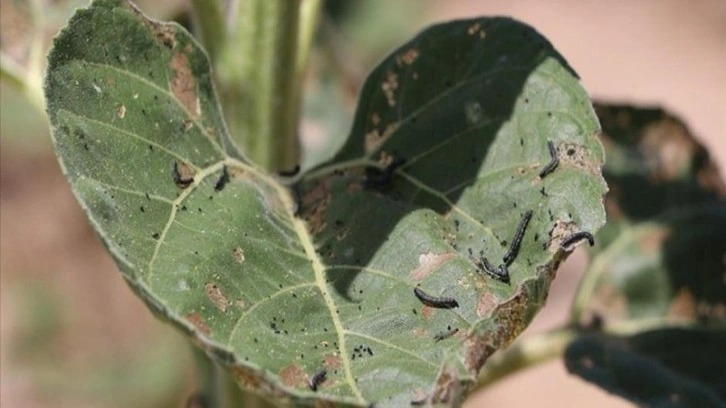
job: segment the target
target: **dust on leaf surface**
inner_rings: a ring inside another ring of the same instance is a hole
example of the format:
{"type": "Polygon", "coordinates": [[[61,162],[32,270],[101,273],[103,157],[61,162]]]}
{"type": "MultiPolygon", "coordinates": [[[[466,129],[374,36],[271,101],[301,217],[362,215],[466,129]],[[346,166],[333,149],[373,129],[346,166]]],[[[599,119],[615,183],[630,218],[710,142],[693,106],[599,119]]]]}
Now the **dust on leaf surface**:
{"type": "Polygon", "coordinates": [[[483,18],[442,24],[428,28],[381,63],[366,81],[350,138],[335,158],[302,176],[293,193],[251,164],[231,145],[214,94],[207,56],[181,26],[150,21],[125,0],[97,0],[87,9],[80,9],[53,43],[46,82],[46,94],[57,154],[75,193],[128,282],[154,313],[182,329],[247,387],[299,404],[321,400],[342,406],[405,406],[417,398],[452,406],[460,404],[490,353],[514,340],[543,304],[557,264],[568,254],[549,242],[556,222],[594,232],[605,222],[601,199],[606,187],[597,170],[604,158],[596,135],[599,129],[588,98],[571,69],[546,40],[528,26],[506,18],[483,18]],[[489,277],[480,267],[483,256],[500,266],[524,211],[534,211],[517,256],[508,267],[511,285],[489,277]],[[543,179],[538,170],[549,162],[548,139],[560,149],[574,144],[582,154],[580,163],[563,163],[543,179]],[[433,297],[452,297],[460,307],[446,310],[422,305],[412,291],[417,286],[433,297]],[[324,368],[327,376],[314,393],[307,381],[324,368]],[[299,217],[293,213],[298,196],[299,217]]]}

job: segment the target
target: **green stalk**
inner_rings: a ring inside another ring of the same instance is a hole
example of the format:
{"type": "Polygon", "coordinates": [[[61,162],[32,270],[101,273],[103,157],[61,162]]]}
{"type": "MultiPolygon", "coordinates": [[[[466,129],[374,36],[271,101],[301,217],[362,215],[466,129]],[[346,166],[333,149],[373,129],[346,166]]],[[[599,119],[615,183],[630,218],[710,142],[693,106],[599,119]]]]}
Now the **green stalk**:
{"type": "Polygon", "coordinates": [[[224,17],[225,13],[222,4],[221,0],[191,0],[193,11],[195,27],[199,30],[199,35],[213,66],[216,66],[217,59],[220,51],[225,45],[227,39],[225,22],[224,17]]]}
{"type": "Polygon", "coordinates": [[[196,346],[192,345],[192,350],[197,369],[198,394],[206,404],[205,407],[222,408],[237,408],[241,407],[250,408],[276,408],[277,406],[273,402],[269,401],[258,395],[240,388],[232,376],[222,367],[215,363],[200,349],[196,346]]]}
{"type": "Polygon", "coordinates": [[[231,3],[238,9],[228,11],[231,17],[227,40],[220,51],[217,68],[217,77],[225,116],[234,141],[241,150],[256,163],[269,170],[274,170],[292,167],[298,160],[299,149],[297,136],[299,93],[298,89],[301,85],[301,78],[298,71],[298,35],[300,2],[285,0],[245,0],[231,3]]]}

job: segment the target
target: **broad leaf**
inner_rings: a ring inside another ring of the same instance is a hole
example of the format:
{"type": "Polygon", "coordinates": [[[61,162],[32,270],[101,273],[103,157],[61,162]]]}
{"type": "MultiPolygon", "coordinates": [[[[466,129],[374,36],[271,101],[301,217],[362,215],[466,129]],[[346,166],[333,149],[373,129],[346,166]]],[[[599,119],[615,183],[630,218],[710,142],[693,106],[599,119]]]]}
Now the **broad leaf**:
{"type": "Polygon", "coordinates": [[[602,201],[605,186],[600,174],[603,152],[597,137],[598,125],[587,96],[576,77],[549,43],[531,28],[507,18],[485,18],[441,24],[424,31],[381,63],[365,83],[351,136],[334,159],[301,176],[289,190],[236,154],[217,109],[207,59],[197,44],[179,25],[152,22],[123,0],[98,0],[88,9],[79,11],[57,38],[49,58],[46,95],[58,156],[76,195],[131,286],[159,316],[179,326],[246,387],[282,400],[303,404],[320,399],[343,405],[405,406],[415,399],[457,406],[488,356],[517,337],[543,304],[557,265],[568,253],[559,244],[571,231],[595,231],[605,222],[602,201]],[[511,284],[491,278],[477,266],[481,254],[499,266],[524,212],[533,211],[524,233],[521,248],[509,267],[511,284]],[[446,310],[425,306],[413,293],[417,286],[430,295],[454,297],[459,307],[446,310]],[[560,165],[542,179],[539,171],[551,161],[547,141],[553,142],[560,165]],[[307,383],[324,367],[328,375],[316,388],[307,383]],[[377,170],[393,159],[407,160],[394,171],[377,170]]]}
{"type": "Polygon", "coordinates": [[[726,283],[723,279],[724,257],[726,250],[726,190],[717,170],[703,146],[699,144],[679,120],[661,110],[601,105],[596,108],[603,125],[603,140],[609,159],[603,171],[610,187],[606,200],[608,223],[597,236],[597,251],[576,298],[575,315],[581,317],[598,314],[610,323],[625,322],[650,325],[654,322],[726,321],[726,283]]]}
{"type": "Polygon", "coordinates": [[[622,338],[593,334],[582,336],[569,345],[565,353],[565,362],[569,371],[613,393],[644,406],[661,407],[726,407],[726,377],[723,368],[726,364],[722,346],[726,343],[726,332],[722,330],[695,329],[661,329],[622,338]]]}

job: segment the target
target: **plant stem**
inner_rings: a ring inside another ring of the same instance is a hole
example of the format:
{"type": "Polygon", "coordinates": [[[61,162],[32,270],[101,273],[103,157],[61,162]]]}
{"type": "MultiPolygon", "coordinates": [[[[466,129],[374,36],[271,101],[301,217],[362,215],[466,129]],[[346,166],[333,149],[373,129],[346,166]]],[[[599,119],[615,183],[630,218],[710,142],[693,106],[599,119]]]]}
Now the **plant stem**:
{"type": "Polygon", "coordinates": [[[236,408],[240,407],[253,408],[275,408],[277,405],[251,392],[241,389],[230,374],[222,367],[216,364],[200,349],[196,346],[192,345],[192,350],[197,369],[197,373],[199,392],[203,399],[207,407],[222,408],[236,408]]]}
{"type": "Polygon", "coordinates": [[[299,147],[297,137],[299,94],[302,78],[298,68],[298,57],[300,2],[285,0],[247,0],[235,2],[237,10],[231,15],[228,38],[220,52],[217,70],[217,77],[226,118],[233,139],[239,148],[256,163],[269,170],[274,170],[292,167],[298,160],[299,147]]]}
{"type": "Polygon", "coordinates": [[[191,0],[192,5],[195,25],[198,28],[201,40],[209,56],[213,66],[215,66],[219,55],[220,49],[223,48],[227,40],[226,27],[224,16],[224,9],[220,0],[191,0]]]}
{"type": "Polygon", "coordinates": [[[475,389],[482,389],[518,371],[562,356],[566,347],[577,336],[577,330],[569,326],[565,326],[550,331],[522,339],[510,347],[495,354],[487,361],[480,373],[475,389]]]}
{"type": "Polygon", "coordinates": [[[0,79],[7,84],[13,86],[33,104],[39,111],[45,115],[45,101],[42,90],[41,81],[38,74],[34,75],[31,71],[26,73],[26,69],[13,60],[12,58],[4,53],[0,52],[0,79]]]}

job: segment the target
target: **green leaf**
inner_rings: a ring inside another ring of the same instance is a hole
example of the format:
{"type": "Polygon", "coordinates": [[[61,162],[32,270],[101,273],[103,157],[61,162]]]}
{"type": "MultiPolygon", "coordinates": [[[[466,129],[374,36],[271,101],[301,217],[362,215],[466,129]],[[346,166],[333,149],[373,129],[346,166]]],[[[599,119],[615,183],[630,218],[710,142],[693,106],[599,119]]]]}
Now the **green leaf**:
{"type": "Polygon", "coordinates": [[[644,325],[726,320],[726,283],[723,279],[724,255],[726,251],[726,190],[717,169],[703,146],[696,141],[682,122],[662,110],[617,106],[599,105],[597,111],[603,125],[603,140],[609,161],[602,170],[611,189],[606,198],[608,222],[598,235],[595,256],[579,290],[574,305],[574,320],[583,320],[589,315],[597,314],[614,324],[644,325]]]}
{"type": "Polygon", "coordinates": [[[726,379],[723,368],[726,364],[722,347],[726,342],[726,332],[721,329],[675,329],[655,330],[623,338],[592,334],[582,336],[570,344],[565,353],[565,360],[568,371],[613,393],[644,406],[663,407],[726,407],[726,379]]]}
{"type": "Polygon", "coordinates": [[[290,403],[309,404],[319,399],[342,405],[404,406],[422,398],[447,405],[459,405],[489,354],[513,341],[543,305],[557,266],[569,254],[558,245],[569,232],[583,229],[595,232],[603,223],[602,147],[597,139],[598,124],[588,98],[574,74],[548,42],[528,26],[506,18],[484,18],[440,24],[426,30],[381,63],[365,83],[351,136],[335,158],[294,180],[293,192],[240,157],[230,143],[215,99],[206,55],[180,26],[150,21],[125,1],[100,0],[75,15],[56,40],[49,58],[46,93],[57,152],[74,192],[132,288],[162,318],[175,324],[217,361],[225,365],[243,386],[290,403]],[[484,275],[476,265],[480,251],[498,266],[524,213],[533,210],[519,253],[510,266],[511,285],[484,275]],[[386,164],[394,155],[407,160],[381,189],[366,187],[366,172],[386,164]],[[460,306],[447,310],[425,306],[413,295],[417,285],[432,296],[453,296],[460,306]],[[547,139],[556,145],[561,164],[542,180],[538,171],[550,161],[547,139]],[[326,379],[314,393],[306,383],[322,368],[328,369],[326,379]],[[453,335],[437,341],[436,336],[451,330],[453,335]],[[296,196],[300,217],[293,215],[296,196]]]}

